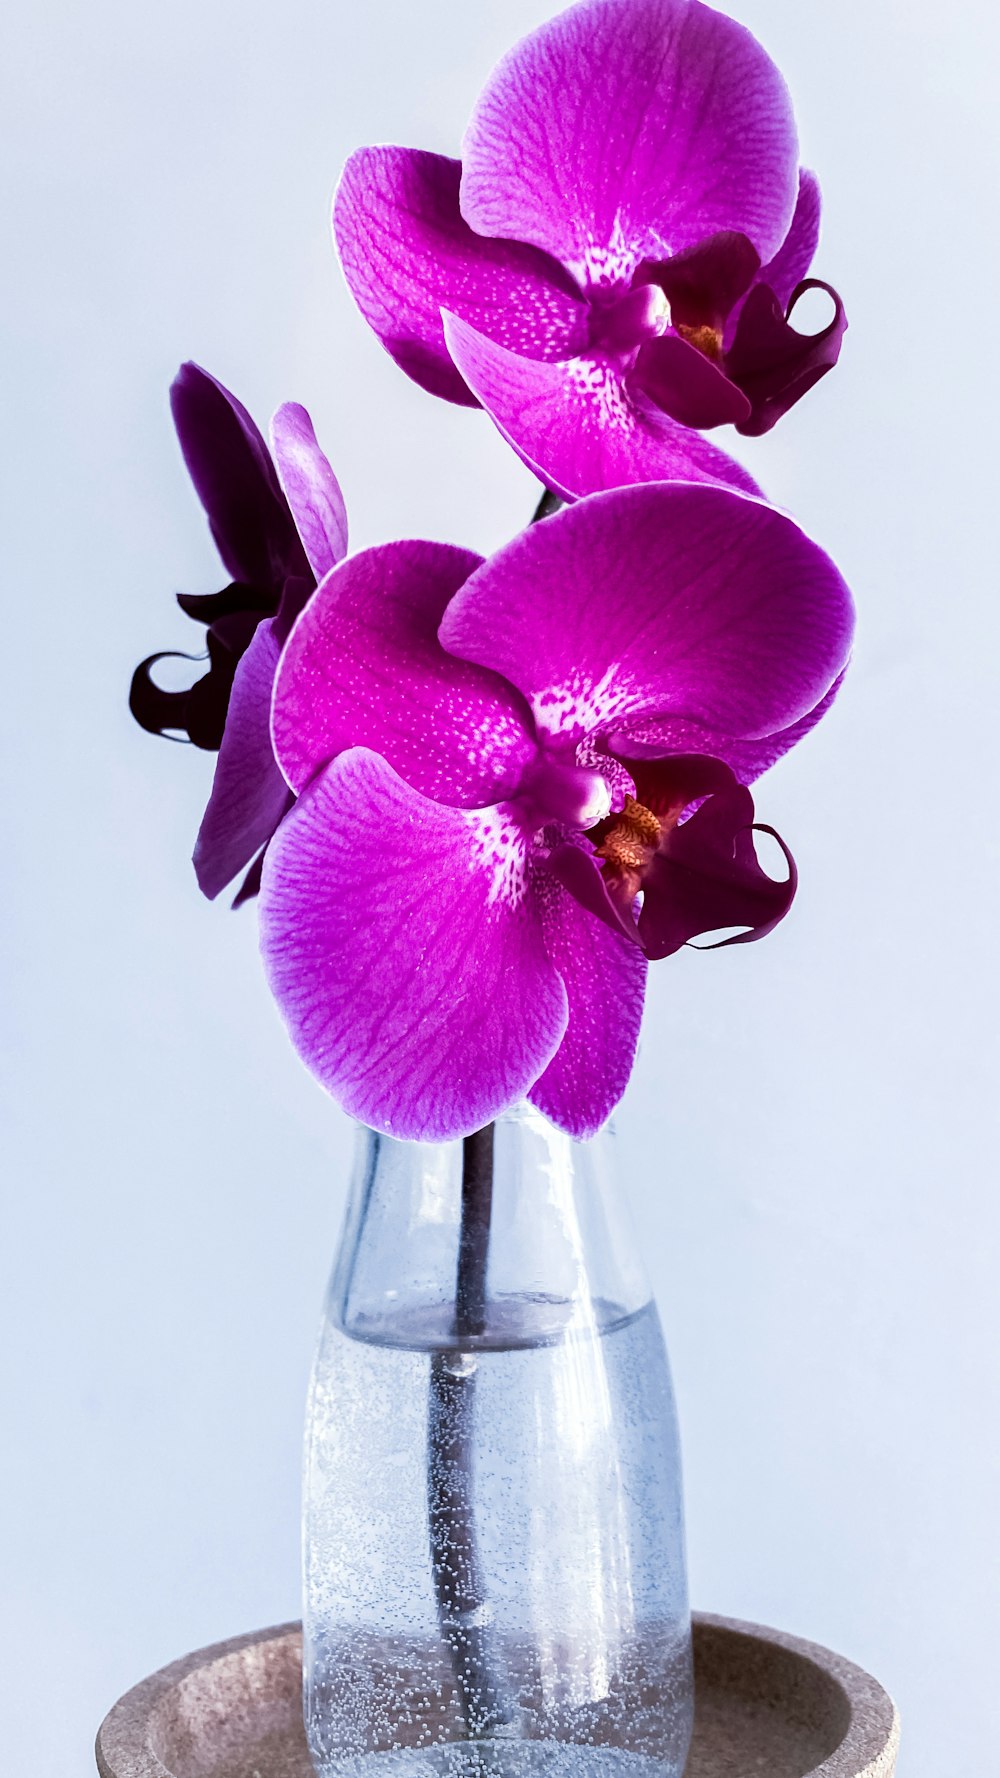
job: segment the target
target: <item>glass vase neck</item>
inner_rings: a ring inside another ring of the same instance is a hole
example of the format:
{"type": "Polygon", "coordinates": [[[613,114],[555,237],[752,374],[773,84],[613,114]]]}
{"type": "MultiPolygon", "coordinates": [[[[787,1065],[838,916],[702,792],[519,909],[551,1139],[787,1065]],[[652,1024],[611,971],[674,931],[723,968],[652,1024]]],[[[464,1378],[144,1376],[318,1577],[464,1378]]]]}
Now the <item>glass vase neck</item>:
{"type": "Polygon", "coordinates": [[[332,1284],[330,1314],[343,1331],[364,1339],[419,1349],[496,1348],[543,1343],[587,1330],[598,1333],[642,1308],[650,1295],[623,1201],[613,1182],[613,1137],[609,1127],[587,1143],[575,1142],[529,1106],[519,1106],[471,1137],[446,1143],[402,1142],[359,1126],[354,1174],[341,1255],[332,1284]]]}

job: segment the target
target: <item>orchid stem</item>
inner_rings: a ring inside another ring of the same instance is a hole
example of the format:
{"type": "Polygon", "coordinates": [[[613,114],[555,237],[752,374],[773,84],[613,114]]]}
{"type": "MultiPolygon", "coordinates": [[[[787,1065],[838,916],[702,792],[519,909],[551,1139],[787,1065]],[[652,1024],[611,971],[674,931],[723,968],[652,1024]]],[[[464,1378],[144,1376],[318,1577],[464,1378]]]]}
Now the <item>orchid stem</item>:
{"type": "Polygon", "coordinates": [[[463,1139],[460,1224],[456,1281],[454,1331],[457,1337],[481,1335],[485,1329],[486,1281],[492,1207],[494,1160],[494,1126],[491,1124],[463,1139]]]}
{"type": "Polygon", "coordinates": [[[460,1706],[469,1740],[482,1740],[499,1733],[510,1734],[517,1715],[504,1701],[505,1684],[494,1653],[475,1531],[473,1489],[474,1414],[476,1379],[475,1358],[460,1345],[486,1331],[486,1281],[492,1204],[494,1129],[491,1125],[463,1139],[460,1218],[453,1332],[460,1346],[434,1352],[431,1359],[428,1435],[428,1505],[431,1561],[439,1625],[450,1652],[460,1706]]]}
{"type": "Polygon", "coordinates": [[[537,523],[559,511],[565,503],[560,497],[545,487],[532,518],[531,524],[537,523]]]}

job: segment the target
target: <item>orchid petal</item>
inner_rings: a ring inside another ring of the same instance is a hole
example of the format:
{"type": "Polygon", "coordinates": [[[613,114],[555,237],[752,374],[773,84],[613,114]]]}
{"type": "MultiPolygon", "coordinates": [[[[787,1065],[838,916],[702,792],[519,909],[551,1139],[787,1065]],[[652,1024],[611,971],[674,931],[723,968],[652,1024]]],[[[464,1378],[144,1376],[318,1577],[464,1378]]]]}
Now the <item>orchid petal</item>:
{"type": "Polygon", "coordinates": [[[727,231],[713,236],[661,263],[652,262],[640,269],[636,278],[654,283],[662,289],[669,302],[672,326],[723,328],[727,317],[752,284],[760,268],[759,254],[744,234],[727,231]]]}
{"type": "Polygon", "coordinates": [[[751,417],[738,423],[738,430],[746,436],[759,436],[767,431],[837,363],[847,322],[843,303],[834,289],[820,280],[806,279],[793,292],[786,315],[782,311],[773,292],[763,284],[752,289],[743,306],[732,345],[726,355],[726,372],[745,393],[752,404],[751,417]],[[833,301],[834,312],[829,324],[814,334],[800,334],[789,322],[798,299],[810,288],[822,288],[833,301]]]}
{"type": "Polygon", "coordinates": [[[834,564],[789,518],[762,503],[720,488],[676,483],[614,490],[565,509],[521,535],[476,572],[453,599],[439,632],[445,648],[467,660],[488,661],[526,696],[540,732],[569,745],[649,720],[679,718],[742,740],[771,736],[814,710],[846,663],[853,627],[852,599],[834,564]]]}
{"type": "Polygon", "coordinates": [[[195,621],[208,625],[215,624],[219,619],[253,611],[263,616],[273,616],[275,608],[275,589],[272,585],[258,587],[237,581],[214,593],[206,594],[177,593],[176,600],[181,610],[195,621]]]}
{"type": "Polygon", "coordinates": [[[445,334],[455,362],[500,431],[528,467],[552,490],[568,500],[631,483],[670,480],[697,480],[731,485],[750,493],[760,492],[744,468],[704,439],[673,422],[638,391],[630,394],[616,361],[597,356],[577,357],[561,363],[547,364],[523,358],[486,338],[458,317],[445,314],[445,334]]]}
{"type": "Polygon", "coordinates": [[[524,39],[500,62],[479,99],[463,143],[462,214],[478,233],[531,242],[563,261],[583,280],[602,283],[626,281],[642,258],[662,259],[722,230],[746,233],[763,260],[775,252],[787,232],[795,202],[797,149],[790,99],[781,76],[757,41],[736,22],[691,0],[583,0],[524,39]]]}
{"type": "Polygon", "coordinates": [[[578,905],[617,936],[638,947],[639,941],[635,921],[609,893],[609,879],[603,873],[601,862],[589,841],[582,843],[578,840],[563,840],[549,853],[546,863],[548,872],[578,905]]]}
{"type": "Polygon", "coordinates": [[[271,985],[301,1059],[350,1114],[401,1139],[448,1140],[483,1126],[525,1093],[549,1063],[567,1028],[567,995],[545,947],[540,911],[528,882],[524,837],[496,811],[461,812],[427,800],[401,780],[381,757],[357,748],[336,759],[299,800],[267,851],[260,901],[263,957],[271,985]]]}
{"type": "Polygon", "coordinates": [[[263,622],[237,665],[210,798],[200,827],[193,860],[200,888],[212,900],[270,839],[293,801],[273,755],[269,729],[271,693],[280,652],[272,622],[263,622]]]}
{"type": "Polygon", "coordinates": [[[823,698],[798,721],[770,735],[749,740],[738,739],[681,718],[654,719],[642,721],[608,737],[608,745],[615,754],[640,758],[659,758],[667,754],[699,754],[712,756],[726,762],[741,783],[750,784],[769,769],[807,734],[829,710],[842,686],[844,675],[841,671],[823,698]]]}
{"type": "Polygon", "coordinates": [[[747,419],[752,411],[749,400],[710,359],[678,335],[667,335],[642,346],[628,385],[639,388],[661,409],[680,425],[707,429],[726,423],[738,423],[747,419]]]}
{"type": "Polygon", "coordinates": [[[565,986],[568,999],[568,1025],[559,1049],[527,1096],[552,1122],[578,1139],[591,1136],[601,1127],[623,1094],[632,1069],[641,1022],[647,969],[646,959],[636,944],[593,918],[542,865],[537,872],[537,891],[548,953],[565,986]]]}
{"type": "Polygon", "coordinates": [[[697,759],[670,759],[635,768],[639,799],[655,811],[661,799],[674,808],[709,789],[710,793],[690,817],[670,829],[643,875],[643,901],[637,928],[647,956],[660,960],[701,934],[731,926],[745,926],[750,929],[721,944],[761,939],[786,916],[797,889],[797,874],[793,857],[772,828],[788,864],[788,878],[777,882],[762,870],[753,844],[754,806],[750,791],[736,782],[723,764],[697,759]]]}
{"type": "Polygon", "coordinates": [[[191,362],[183,364],[171,387],[170,396],[173,417],[185,463],[206,514],[222,560],[233,579],[260,588],[282,582],[288,574],[305,571],[304,554],[263,437],[245,409],[221,383],[191,362]]]}
{"type": "Polygon", "coordinates": [[[514,793],[536,750],[531,717],[519,694],[490,669],[457,660],[440,646],[436,632],[449,601],[482,560],[471,552],[434,543],[402,542],[363,551],[334,569],[313,595],[293,629],[283,655],[275,689],[272,728],[275,752],[291,787],[300,791],[328,760],[350,747],[369,747],[381,753],[412,787],[435,800],[469,808],[495,803],[514,793]]]}
{"type": "Polygon", "coordinates": [[[163,659],[182,659],[203,664],[204,656],[193,656],[173,649],[153,653],[138,664],[133,673],[129,693],[129,709],[134,719],[149,733],[163,737],[181,740],[185,730],[190,690],[168,690],[157,685],[151,670],[163,659]]]}
{"type": "Polygon", "coordinates": [[[800,169],[797,203],[787,235],[771,261],[760,270],[755,281],[768,286],[774,293],[782,309],[786,309],[793,291],[808,274],[818,246],[821,215],[821,197],[818,179],[810,170],[800,169]]]}
{"type": "Polygon", "coordinates": [[[345,276],[361,312],[396,363],[422,387],[453,402],[478,405],[450,360],[442,329],[441,307],[455,311],[496,339],[534,358],[566,357],[587,340],[588,306],[564,268],[534,247],[507,241],[484,240],[470,228],[459,210],[460,163],[442,156],[393,146],[360,149],[348,160],[335,198],[334,227],[345,276]]]}
{"type": "Polygon", "coordinates": [[[340,486],[326,457],[318,445],[307,409],[290,401],[282,405],[274,415],[271,426],[271,438],[276,470],[310,566],[317,582],[346,555],[348,546],[347,514],[340,486]]]}
{"type": "Polygon", "coordinates": [[[218,751],[223,735],[233,678],[239,658],[252,640],[259,619],[253,611],[227,610],[211,624],[207,634],[207,654],[194,655],[178,650],[158,651],[139,663],[132,676],[129,695],[130,713],[147,732],[179,740],[184,732],[189,741],[203,750],[218,751]],[[185,660],[201,666],[209,659],[209,670],[201,675],[185,690],[167,690],[157,685],[151,671],[162,659],[185,660]]]}

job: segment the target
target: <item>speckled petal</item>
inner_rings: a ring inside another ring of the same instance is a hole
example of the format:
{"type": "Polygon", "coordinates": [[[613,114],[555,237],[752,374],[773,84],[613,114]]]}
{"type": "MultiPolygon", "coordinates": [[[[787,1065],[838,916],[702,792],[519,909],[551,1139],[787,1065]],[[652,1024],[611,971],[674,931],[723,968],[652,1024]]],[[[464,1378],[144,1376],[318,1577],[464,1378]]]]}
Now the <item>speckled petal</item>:
{"type": "Polygon", "coordinates": [[[528,884],[523,836],[496,811],[460,812],[422,798],[373,753],[358,749],[342,754],[302,796],[266,853],[260,901],[262,949],[269,980],[299,1055],[324,1086],[354,1117],[403,1139],[447,1140],[481,1127],[524,1095],[545,1069],[567,1029],[567,993],[545,947],[540,911],[528,884]]]}
{"type": "Polygon", "coordinates": [[[655,718],[678,718],[743,740],[770,736],[812,712],[845,665],[853,629],[852,599],[835,565],[789,518],[758,501],[716,487],[676,483],[615,490],[570,507],[523,533],[470,577],[450,605],[439,634],[446,648],[466,659],[488,661],[527,697],[540,732],[574,742],[655,718]]]}
{"type": "Polygon", "coordinates": [[[436,800],[465,808],[493,804],[512,794],[536,752],[532,720],[522,697],[490,669],[460,661],[442,649],[436,633],[448,602],[483,559],[467,551],[434,543],[400,542],[363,551],[334,569],[317,590],[296,623],[283,655],[275,689],[272,725],[275,752],[292,789],[301,790],[324,764],[348,747],[368,747],[381,753],[411,786],[436,800]]]}
{"type": "Polygon", "coordinates": [[[452,356],[495,424],[523,461],[554,492],[569,501],[603,490],[643,482],[673,480],[710,481],[758,494],[757,485],[743,467],[699,435],[673,421],[638,390],[629,392],[618,360],[595,356],[577,357],[561,363],[544,364],[520,357],[496,344],[456,317],[447,315],[444,325],[452,356]]]}
{"type": "Polygon", "coordinates": [[[646,960],[638,946],[611,930],[578,903],[542,866],[537,871],[537,890],[549,956],[565,984],[570,1012],[564,1038],[552,1061],[527,1096],[549,1119],[577,1138],[588,1138],[600,1128],[621,1098],[630,1077],[641,1023],[647,968],[646,960]]]}
{"type": "Polygon", "coordinates": [[[260,848],[269,841],[293,800],[272,752],[269,728],[271,693],[280,650],[270,621],[259,625],[253,639],[237,666],[211,793],[199,831],[193,859],[198,882],[204,894],[212,900],[249,863],[260,848]]]}
{"type": "Polygon", "coordinates": [[[823,699],[797,722],[770,735],[750,740],[743,740],[680,718],[644,721],[608,737],[608,745],[616,755],[658,758],[668,754],[701,754],[723,759],[742,783],[750,784],[808,734],[829,710],[842,685],[844,676],[841,672],[823,699]]]}
{"type": "Polygon", "coordinates": [[[460,163],[442,156],[392,146],[359,149],[346,164],[335,200],[334,227],[345,276],[361,312],[396,363],[427,391],[458,403],[477,404],[451,361],[442,332],[441,307],[452,309],[501,342],[532,358],[562,357],[580,348],[587,338],[588,306],[565,268],[534,247],[509,240],[485,240],[470,228],[459,212],[460,163]]]}
{"type": "Polygon", "coordinates": [[[791,105],[784,81],[762,48],[741,25],[695,0],[583,0],[524,39],[499,63],[479,99],[463,143],[462,212],[479,233],[532,242],[560,259],[582,279],[605,283],[627,278],[642,258],[662,259],[723,229],[746,233],[764,260],[773,254],[786,234],[796,199],[797,144],[791,105]]]}
{"type": "Polygon", "coordinates": [[[272,447],[278,475],[314,576],[317,582],[347,554],[348,530],[346,509],[340,486],[326,457],[319,447],[309,414],[301,405],[290,402],[281,406],[274,415],[271,426],[272,447]]]}

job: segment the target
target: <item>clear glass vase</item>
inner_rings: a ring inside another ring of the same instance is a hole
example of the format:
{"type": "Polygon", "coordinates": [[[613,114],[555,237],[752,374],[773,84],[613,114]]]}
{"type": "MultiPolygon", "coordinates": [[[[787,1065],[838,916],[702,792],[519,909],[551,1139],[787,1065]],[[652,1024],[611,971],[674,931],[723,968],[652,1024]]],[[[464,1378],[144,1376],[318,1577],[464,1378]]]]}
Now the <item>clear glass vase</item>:
{"type": "Polygon", "coordinates": [[[315,1364],[307,1428],[304,1525],[305,1717],[311,1756],[323,1778],[536,1778],[680,1778],[690,1738],[693,1698],[679,1452],[670,1374],[658,1317],[607,1168],[611,1135],[578,1145],[526,1107],[462,1143],[407,1144],[360,1129],[356,1173],[315,1364]]]}

